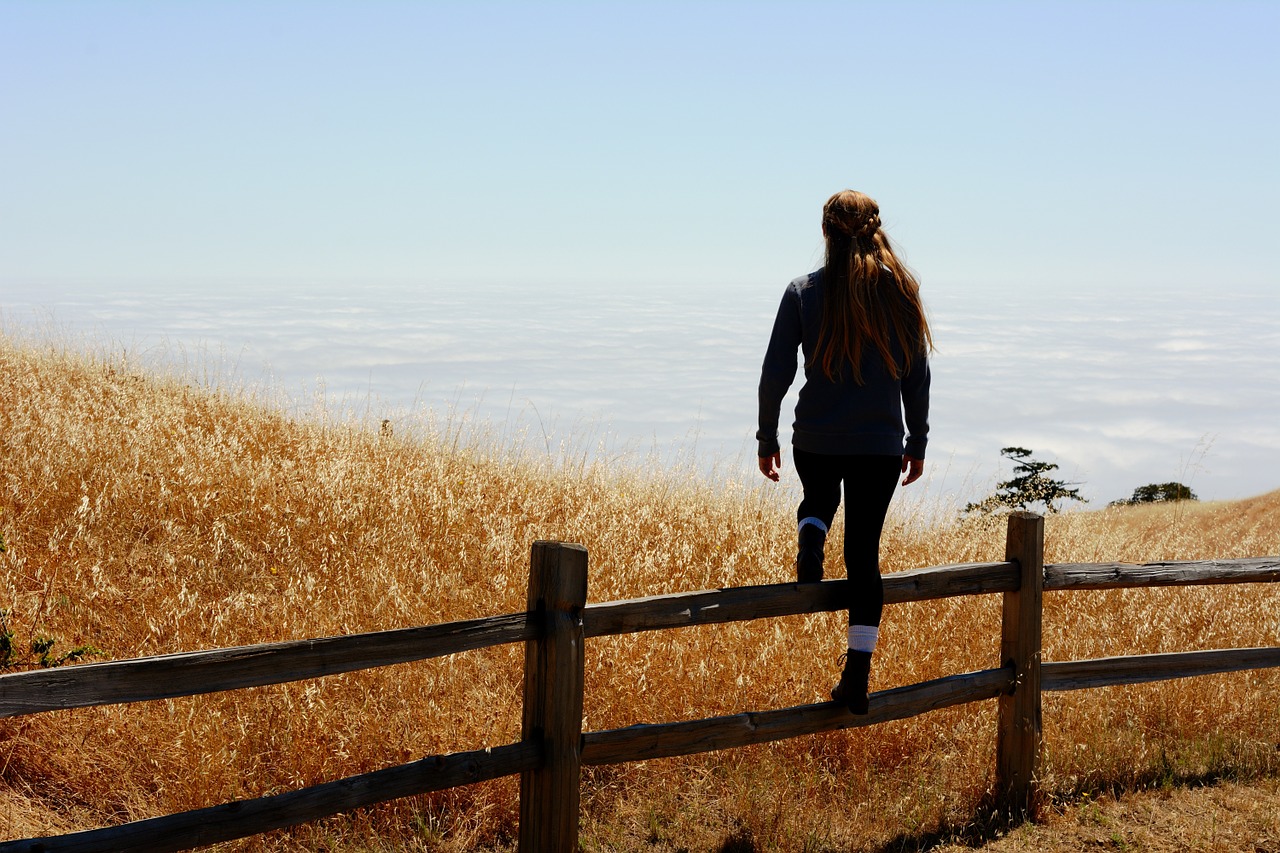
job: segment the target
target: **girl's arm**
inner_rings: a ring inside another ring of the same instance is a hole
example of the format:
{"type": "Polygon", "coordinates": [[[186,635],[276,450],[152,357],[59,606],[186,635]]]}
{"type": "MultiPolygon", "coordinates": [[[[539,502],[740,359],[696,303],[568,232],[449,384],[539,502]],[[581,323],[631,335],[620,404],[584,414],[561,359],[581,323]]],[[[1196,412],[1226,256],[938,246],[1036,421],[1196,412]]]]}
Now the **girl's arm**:
{"type": "Polygon", "coordinates": [[[797,372],[797,353],[802,337],[802,330],[799,297],[788,287],[780,304],[762,367],[758,393],[758,430],[756,436],[759,443],[758,456],[763,459],[779,454],[778,431],[781,403],[797,372]]]}

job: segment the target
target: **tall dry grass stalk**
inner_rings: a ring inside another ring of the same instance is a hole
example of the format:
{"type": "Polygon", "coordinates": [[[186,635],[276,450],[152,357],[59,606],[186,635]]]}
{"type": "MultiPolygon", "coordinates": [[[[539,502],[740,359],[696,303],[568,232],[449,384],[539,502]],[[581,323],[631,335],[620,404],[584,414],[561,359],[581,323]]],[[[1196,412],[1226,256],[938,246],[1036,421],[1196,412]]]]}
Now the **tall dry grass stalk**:
{"type": "MultiPolygon", "coordinates": [[[[531,541],[560,538],[589,548],[591,601],[786,580],[793,555],[793,507],[777,489],[705,481],[631,463],[566,462],[464,445],[453,431],[421,424],[408,436],[313,418],[292,418],[245,395],[139,371],[120,356],[87,357],[53,346],[0,338],[0,526],[8,550],[0,556],[0,603],[19,644],[39,635],[58,639],[55,651],[87,644],[120,658],[420,625],[523,610],[531,541]]],[[[9,838],[99,826],[288,790],[435,754],[518,740],[522,649],[514,646],[294,684],[143,704],[60,712],[0,721],[0,833],[9,838]]],[[[857,850],[965,824],[993,781],[994,703],[986,702],[890,724],[702,756],[588,770],[583,784],[583,840],[587,849],[857,850]]],[[[1268,774],[1280,769],[1275,671],[1048,696],[1046,703],[1047,791],[1057,794],[1202,776],[1268,774]]],[[[844,640],[843,614],[827,614],[594,640],[587,645],[586,729],[769,709],[824,699],[844,640]]],[[[1139,652],[1280,643],[1276,589],[1256,587],[1047,594],[1046,659],[1057,660],[1139,652]]],[[[1278,493],[1239,503],[1116,509],[1048,518],[1050,561],[1152,560],[1265,555],[1279,552],[1278,493]]],[[[510,847],[518,809],[514,779],[405,800],[230,846],[225,849],[454,850],[510,847]]],[[[874,690],[996,665],[999,623],[997,596],[889,607],[873,676],[874,690]]],[[[1003,526],[990,520],[941,521],[895,509],[884,536],[884,571],[1002,558],[1003,526]]]]}

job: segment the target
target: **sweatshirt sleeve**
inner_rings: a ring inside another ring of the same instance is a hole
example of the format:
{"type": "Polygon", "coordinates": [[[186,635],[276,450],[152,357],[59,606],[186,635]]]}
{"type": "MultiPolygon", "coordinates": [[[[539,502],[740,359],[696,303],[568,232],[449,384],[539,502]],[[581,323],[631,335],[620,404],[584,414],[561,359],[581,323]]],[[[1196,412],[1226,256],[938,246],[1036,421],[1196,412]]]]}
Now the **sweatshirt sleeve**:
{"type": "Polygon", "coordinates": [[[759,444],[758,456],[767,457],[779,452],[778,427],[782,401],[797,372],[797,353],[802,337],[801,305],[798,296],[790,286],[782,297],[762,367],[758,396],[759,400],[758,430],[756,436],[759,444]]]}
{"type": "Polygon", "coordinates": [[[902,378],[902,394],[906,431],[905,454],[918,459],[924,459],[926,450],[929,427],[928,417],[931,376],[927,353],[923,353],[914,361],[911,370],[902,378]]]}

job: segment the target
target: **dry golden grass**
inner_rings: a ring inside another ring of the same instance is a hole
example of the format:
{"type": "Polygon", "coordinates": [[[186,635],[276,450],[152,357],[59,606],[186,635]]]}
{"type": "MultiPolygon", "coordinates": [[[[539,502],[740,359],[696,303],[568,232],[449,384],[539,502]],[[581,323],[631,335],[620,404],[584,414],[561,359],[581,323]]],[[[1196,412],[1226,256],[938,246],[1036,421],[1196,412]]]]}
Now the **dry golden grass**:
{"type": "MultiPolygon", "coordinates": [[[[1246,785],[1228,782],[1206,787],[1158,788],[1117,797],[1107,794],[1096,797],[1083,796],[1067,806],[1051,810],[1036,824],[1025,824],[981,847],[987,853],[1077,853],[1082,850],[1142,851],[1146,853],[1269,853],[1280,849],[1280,781],[1269,779],[1246,785]]],[[[936,847],[936,853],[961,853],[971,847],[954,843],[936,847]]]]}
{"type": "MultiPolygon", "coordinates": [[[[459,442],[457,431],[423,421],[396,424],[396,435],[315,417],[293,419],[243,393],[202,387],[137,369],[121,356],[90,357],[0,337],[0,557],[0,603],[20,644],[42,635],[58,639],[55,653],[88,643],[120,658],[430,624],[524,609],[529,545],[535,538],[577,541],[589,548],[591,601],[786,580],[793,553],[793,507],[776,487],[708,482],[633,461],[558,460],[459,442]]],[[[514,646],[295,684],[135,705],[67,711],[0,721],[0,835],[9,838],[94,827],[288,790],[433,754],[512,742],[519,739],[521,648],[514,646]]],[[[809,850],[912,849],[968,826],[993,780],[995,705],[988,701],[893,724],[702,756],[588,770],[583,785],[583,845],[594,850],[809,850]]],[[[1047,696],[1044,712],[1048,757],[1044,787],[1059,804],[1087,792],[1129,790],[1186,779],[1263,777],[1280,772],[1279,672],[1269,671],[1047,696]]],[[[586,729],[787,707],[825,698],[845,636],[842,613],[593,640],[587,647],[586,729]]],[[[1280,597],[1272,586],[1052,594],[1047,595],[1046,660],[1165,650],[1280,644],[1280,597]]],[[[1048,560],[1064,562],[1254,556],[1280,553],[1280,492],[1240,503],[1113,509],[1048,518],[1048,560]]],[[[406,800],[232,845],[223,849],[448,850],[508,848],[518,809],[514,779],[406,800]]],[[[889,607],[871,686],[880,689],[996,664],[999,597],[987,596],[889,607]]],[[[1001,558],[1002,522],[942,522],[895,508],[884,537],[884,571],[1001,558]]]]}

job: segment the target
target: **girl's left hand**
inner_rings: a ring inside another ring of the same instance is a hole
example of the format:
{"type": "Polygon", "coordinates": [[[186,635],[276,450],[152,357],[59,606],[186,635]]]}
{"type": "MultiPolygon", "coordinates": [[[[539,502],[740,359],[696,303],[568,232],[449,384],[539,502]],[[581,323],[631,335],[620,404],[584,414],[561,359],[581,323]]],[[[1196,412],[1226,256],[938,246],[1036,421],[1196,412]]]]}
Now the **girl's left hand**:
{"type": "Polygon", "coordinates": [[[764,456],[758,457],[759,468],[762,474],[772,481],[778,482],[780,478],[781,458],[781,454],[779,450],[770,456],[764,456]]]}

